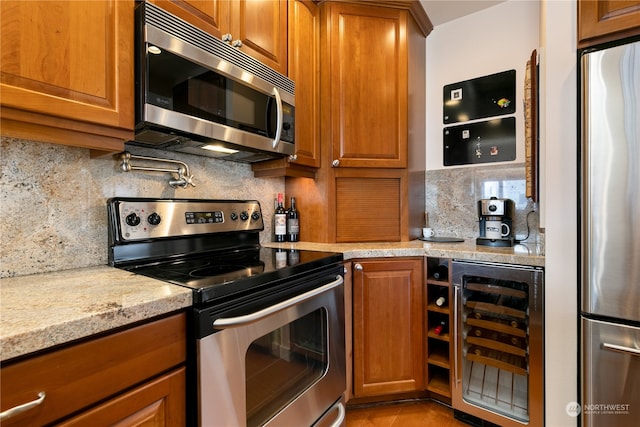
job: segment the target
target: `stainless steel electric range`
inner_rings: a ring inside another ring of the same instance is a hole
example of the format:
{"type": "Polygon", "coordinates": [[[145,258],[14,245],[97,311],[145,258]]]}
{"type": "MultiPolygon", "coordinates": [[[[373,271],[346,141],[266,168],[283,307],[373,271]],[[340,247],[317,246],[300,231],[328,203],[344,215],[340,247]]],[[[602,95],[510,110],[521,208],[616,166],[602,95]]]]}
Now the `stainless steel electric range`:
{"type": "Polygon", "coordinates": [[[189,425],[209,426],[344,425],[344,405],[342,397],[346,387],[345,370],[343,272],[342,254],[261,247],[258,232],[265,230],[262,214],[258,201],[126,198],[108,199],[109,239],[109,265],[192,289],[194,303],[189,316],[189,345],[187,397],[189,425]]]}

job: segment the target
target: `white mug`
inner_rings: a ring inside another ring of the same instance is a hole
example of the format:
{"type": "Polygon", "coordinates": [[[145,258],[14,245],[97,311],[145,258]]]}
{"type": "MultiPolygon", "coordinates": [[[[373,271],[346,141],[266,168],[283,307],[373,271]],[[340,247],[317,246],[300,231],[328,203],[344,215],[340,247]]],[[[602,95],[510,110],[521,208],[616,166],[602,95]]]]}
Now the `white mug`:
{"type": "Polygon", "coordinates": [[[499,239],[506,236],[510,235],[510,228],[507,224],[500,221],[494,220],[489,220],[485,222],[485,237],[491,239],[499,239]]]}
{"type": "Polygon", "coordinates": [[[433,237],[435,233],[434,232],[432,228],[427,227],[422,229],[423,235],[425,238],[433,237]]]}

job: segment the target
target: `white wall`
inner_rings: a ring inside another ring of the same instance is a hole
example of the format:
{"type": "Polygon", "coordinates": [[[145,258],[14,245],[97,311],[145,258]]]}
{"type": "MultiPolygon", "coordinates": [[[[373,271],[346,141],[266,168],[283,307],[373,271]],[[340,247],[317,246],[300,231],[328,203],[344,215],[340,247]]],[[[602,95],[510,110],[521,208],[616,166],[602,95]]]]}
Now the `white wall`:
{"type": "Polygon", "coordinates": [[[578,361],[577,264],[577,159],[577,117],[576,0],[544,0],[542,4],[541,37],[541,120],[540,127],[542,170],[542,226],[546,228],[545,287],[546,357],[546,418],[548,427],[576,426],[577,421],[566,414],[566,404],[577,400],[578,361]]]}
{"type": "Polygon", "coordinates": [[[500,72],[512,69],[516,69],[516,126],[517,152],[515,163],[522,163],[524,159],[524,117],[523,112],[524,76],[526,65],[532,51],[539,47],[539,1],[518,1],[512,0],[435,27],[427,39],[426,89],[427,93],[426,115],[427,119],[427,170],[443,169],[442,137],[443,121],[442,91],[444,85],[500,72]]]}

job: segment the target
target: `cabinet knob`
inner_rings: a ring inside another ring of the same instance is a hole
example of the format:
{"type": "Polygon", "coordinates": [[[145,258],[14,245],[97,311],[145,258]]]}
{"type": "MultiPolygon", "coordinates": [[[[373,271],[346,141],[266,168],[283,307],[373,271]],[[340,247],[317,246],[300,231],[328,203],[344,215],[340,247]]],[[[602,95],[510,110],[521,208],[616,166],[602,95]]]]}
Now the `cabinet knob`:
{"type": "Polygon", "coordinates": [[[224,42],[231,42],[233,37],[232,36],[230,33],[227,33],[222,35],[221,40],[224,42]]]}
{"type": "Polygon", "coordinates": [[[232,47],[239,48],[243,45],[241,40],[235,40],[231,43],[232,47]]]}
{"type": "Polygon", "coordinates": [[[358,271],[362,271],[363,270],[363,266],[359,263],[357,263],[354,265],[354,269],[358,271]]]}
{"type": "Polygon", "coordinates": [[[332,161],[332,167],[338,167],[340,164],[340,160],[336,159],[332,161]]]}

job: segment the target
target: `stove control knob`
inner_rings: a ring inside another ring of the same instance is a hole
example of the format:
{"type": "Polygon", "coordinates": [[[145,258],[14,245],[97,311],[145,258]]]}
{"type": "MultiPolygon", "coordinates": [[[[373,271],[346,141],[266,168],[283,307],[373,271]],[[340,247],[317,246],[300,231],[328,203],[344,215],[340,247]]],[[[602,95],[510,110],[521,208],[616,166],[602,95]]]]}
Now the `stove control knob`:
{"type": "Polygon", "coordinates": [[[259,220],[260,216],[260,213],[256,211],[257,212],[253,212],[251,216],[252,220],[256,221],[259,220]]]}
{"type": "Polygon", "coordinates": [[[155,212],[154,212],[148,216],[147,219],[148,223],[152,225],[156,225],[160,224],[161,220],[161,219],[160,215],[155,212]]]}
{"type": "Polygon", "coordinates": [[[236,221],[238,218],[238,214],[236,212],[232,212],[230,215],[230,219],[233,221],[236,221]]]}
{"type": "Polygon", "coordinates": [[[131,226],[135,226],[139,225],[141,221],[139,216],[135,213],[130,213],[130,214],[126,216],[125,221],[127,225],[131,226]]]}
{"type": "Polygon", "coordinates": [[[240,219],[243,221],[247,221],[249,217],[249,215],[247,211],[242,211],[240,215],[240,219]]]}

